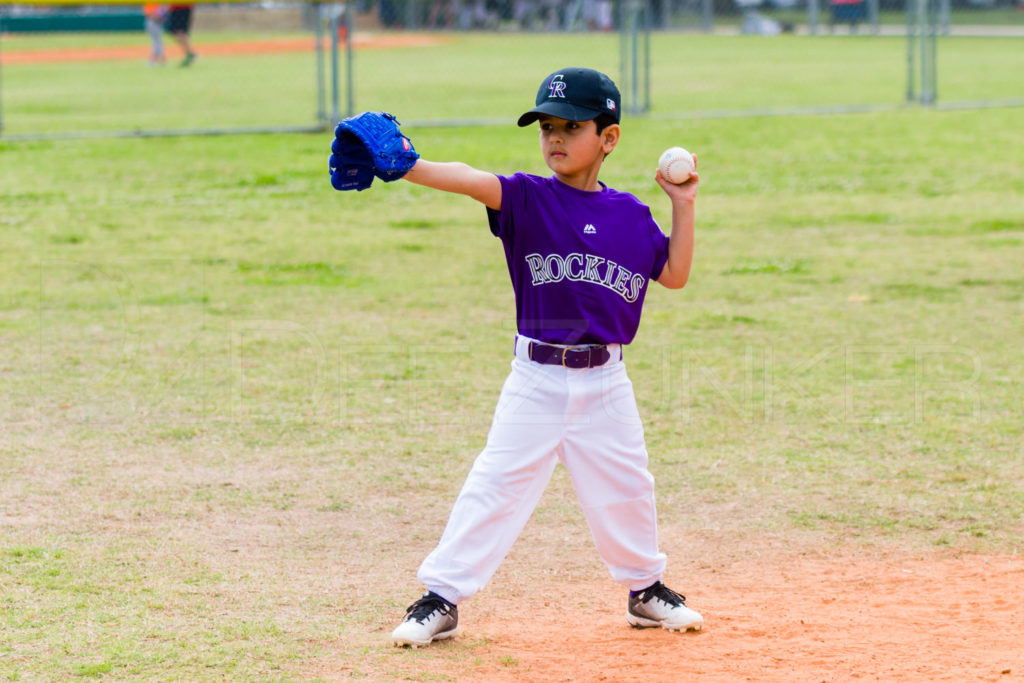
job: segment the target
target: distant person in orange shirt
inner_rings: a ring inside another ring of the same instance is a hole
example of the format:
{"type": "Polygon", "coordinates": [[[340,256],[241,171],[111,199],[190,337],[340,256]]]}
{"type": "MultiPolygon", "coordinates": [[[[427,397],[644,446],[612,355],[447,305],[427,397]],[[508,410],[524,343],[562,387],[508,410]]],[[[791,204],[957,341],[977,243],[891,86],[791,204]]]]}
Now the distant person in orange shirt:
{"type": "Polygon", "coordinates": [[[191,29],[193,4],[185,5],[170,5],[167,22],[167,30],[181,47],[184,53],[184,58],[180,66],[187,67],[192,64],[196,56],[191,47],[189,35],[191,29]]]}
{"type": "Polygon", "coordinates": [[[150,3],[143,6],[143,11],[145,18],[145,29],[151,41],[151,51],[149,61],[150,66],[163,66],[166,62],[163,44],[163,27],[166,14],[166,7],[161,4],[150,3]]]}

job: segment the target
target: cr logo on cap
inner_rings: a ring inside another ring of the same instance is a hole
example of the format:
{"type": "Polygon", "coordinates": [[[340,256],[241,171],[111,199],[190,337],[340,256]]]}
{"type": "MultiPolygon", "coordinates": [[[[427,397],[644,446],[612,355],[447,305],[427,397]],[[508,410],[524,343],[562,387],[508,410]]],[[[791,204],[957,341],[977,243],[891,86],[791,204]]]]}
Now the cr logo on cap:
{"type": "Polygon", "coordinates": [[[558,74],[553,76],[548,86],[550,90],[549,98],[565,98],[564,90],[565,92],[566,83],[564,82],[562,74],[558,74]]]}

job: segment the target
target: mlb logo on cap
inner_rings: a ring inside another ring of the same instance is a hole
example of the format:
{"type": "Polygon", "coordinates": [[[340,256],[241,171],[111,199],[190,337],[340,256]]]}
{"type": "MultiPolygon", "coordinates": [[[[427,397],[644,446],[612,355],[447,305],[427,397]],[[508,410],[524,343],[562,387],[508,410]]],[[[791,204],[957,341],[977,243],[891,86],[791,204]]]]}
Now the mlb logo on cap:
{"type": "Polygon", "coordinates": [[[621,100],[619,91],[612,80],[604,74],[592,69],[577,67],[569,67],[555,72],[547,77],[538,90],[535,102],[536,106],[518,119],[518,126],[525,126],[539,119],[542,114],[573,121],[585,121],[592,120],[602,114],[610,115],[617,124],[620,120],[619,107],[621,100]]]}

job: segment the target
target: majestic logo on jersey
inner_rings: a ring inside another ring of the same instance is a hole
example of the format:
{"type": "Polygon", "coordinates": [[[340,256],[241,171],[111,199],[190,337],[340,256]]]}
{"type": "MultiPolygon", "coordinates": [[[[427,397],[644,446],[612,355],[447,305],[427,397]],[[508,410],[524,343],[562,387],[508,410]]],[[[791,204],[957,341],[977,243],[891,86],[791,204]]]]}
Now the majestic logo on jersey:
{"type": "Polygon", "coordinates": [[[596,234],[597,231],[593,224],[588,224],[584,227],[583,232],[585,234],[596,234]]]}
{"type": "Polygon", "coordinates": [[[615,262],[592,254],[571,253],[565,256],[554,254],[545,256],[534,252],[524,257],[530,269],[533,286],[562,282],[564,280],[593,283],[602,286],[615,292],[628,302],[633,303],[639,298],[647,279],[644,275],[633,273],[615,262]]]}
{"type": "Polygon", "coordinates": [[[566,83],[564,82],[562,73],[553,76],[551,81],[549,82],[548,86],[550,90],[549,98],[565,98],[565,93],[566,83]]]}

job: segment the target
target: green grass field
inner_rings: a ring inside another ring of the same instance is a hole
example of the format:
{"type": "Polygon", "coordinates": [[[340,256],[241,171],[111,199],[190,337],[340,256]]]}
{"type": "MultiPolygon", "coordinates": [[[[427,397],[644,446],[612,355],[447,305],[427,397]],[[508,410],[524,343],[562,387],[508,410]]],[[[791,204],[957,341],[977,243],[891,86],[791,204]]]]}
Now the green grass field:
{"type": "MultiPolygon", "coordinates": [[[[514,309],[501,249],[474,202],[399,182],[345,195],[331,190],[326,171],[329,135],[0,142],[0,416],[0,678],[8,680],[300,680],[315,676],[321,658],[346,661],[339,678],[451,680],[474,667],[475,640],[456,642],[449,676],[409,674],[407,657],[386,647],[385,638],[415,589],[415,568],[437,539],[455,494],[484,438],[509,355],[514,309]]],[[[626,355],[646,423],[662,526],[701,545],[771,536],[866,547],[1012,554],[1021,552],[1024,476],[1021,375],[1024,301],[1024,108],[939,112],[912,108],[856,115],[710,119],[626,119],[623,142],[607,162],[602,179],[643,199],[666,227],[669,206],[651,177],[659,152],[674,143],[699,152],[701,172],[697,252],[691,284],[679,293],[653,288],[638,338],[626,355]]],[[[469,128],[406,127],[421,154],[435,160],[460,160],[499,173],[544,172],[534,134],[510,123],[531,102],[538,80],[563,61],[611,63],[581,38],[556,55],[538,54],[529,40],[459,39],[428,69],[439,80],[399,87],[396,55],[367,54],[363,101],[410,117],[501,114],[510,125],[469,128]],[[523,49],[506,79],[487,76],[514,49],[523,49]],[[440,86],[467,82],[479,98],[460,101],[440,86]],[[400,89],[409,100],[391,108],[388,96],[400,89]]],[[[717,62],[655,68],[660,103],[701,99],[701,107],[743,107],[758,99],[734,88],[740,76],[727,60],[735,47],[763,50],[764,78],[812,60],[826,74],[815,43],[738,40],[720,45],[717,62]]],[[[570,484],[560,470],[529,527],[535,534],[585,534],[570,484]]],[[[3,74],[12,132],[24,89],[70,88],[75,75],[50,67],[3,74]]],[[[884,55],[898,74],[898,44],[839,39],[823,45],[884,55]]],[[[900,82],[880,93],[865,67],[856,100],[898,101],[900,82]]],[[[546,548],[549,566],[592,551],[584,538],[546,548]]],[[[779,100],[823,103],[807,85],[790,78],[779,100]]],[[[686,37],[679,51],[707,54],[711,39],[686,37]]],[[[187,75],[210,80],[213,59],[187,75]]],[[[126,122],[126,99],[109,116],[126,122]]],[[[291,100],[272,114],[301,112],[291,100]]]]}
{"type": "MultiPolygon", "coordinates": [[[[194,37],[200,60],[193,69],[177,69],[175,46],[168,45],[169,67],[148,69],[143,58],[65,63],[13,63],[3,69],[3,133],[10,136],[50,133],[313,125],[317,116],[316,63],[312,53],[229,56],[203,53],[204,47],[243,40],[237,33],[206,33],[194,37]]],[[[826,107],[899,107],[907,97],[907,44],[904,38],[861,36],[729,36],[658,32],[651,41],[651,99],[653,116],[672,118],[718,112],[826,107]]],[[[519,107],[520,93],[536,92],[535,73],[551,71],[551,64],[585,63],[619,76],[619,36],[609,34],[443,34],[433,46],[356,50],[353,85],[356,109],[395,109],[408,122],[502,120],[519,107]]],[[[1024,71],[1024,38],[947,37],[940,40],[938,92],[941,103],[994,102],[1024,97],[1018,74],[1024,71]]],[[[74,47],[69,36],[18,36],[3,42],[6,54],[74,47]]],[[[80,47],[146,47],[145,36],[96,34],[76,37],[80,47]]],[[[347,107],[343,74],[339,99],[341,112],[347,107]]]]}

